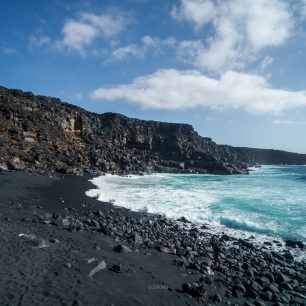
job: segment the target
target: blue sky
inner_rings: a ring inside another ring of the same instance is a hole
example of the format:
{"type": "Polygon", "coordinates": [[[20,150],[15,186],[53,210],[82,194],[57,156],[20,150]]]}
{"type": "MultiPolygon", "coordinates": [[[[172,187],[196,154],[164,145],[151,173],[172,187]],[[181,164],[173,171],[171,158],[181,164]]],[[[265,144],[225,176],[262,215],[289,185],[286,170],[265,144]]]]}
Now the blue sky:
{"type": "Polygon", "coordinates": [[[174,122],[183,122],[192,124],[200,135],[211,137],[218,143],[245,146],[281,149],[306,153],[306,69],[306,1],[258,0],[165,0],[159,1],[153,0],[93,1],[2,0],[1,4],[0,19],[0,85],[56,97],[94,112],[117,112],[133,117],[174,122]]]}

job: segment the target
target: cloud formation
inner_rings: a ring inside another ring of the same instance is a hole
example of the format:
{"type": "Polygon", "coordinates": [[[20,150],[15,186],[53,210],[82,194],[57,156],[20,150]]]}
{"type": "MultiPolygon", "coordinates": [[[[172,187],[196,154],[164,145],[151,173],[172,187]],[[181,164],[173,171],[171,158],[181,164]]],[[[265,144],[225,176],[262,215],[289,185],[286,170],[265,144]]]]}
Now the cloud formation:
{"type": "Polygon", "coordinates": [[[105,15],[98,15],[86,13],[81,14],[79,19],[71,19],[66,21],[62,29],[62,39],[56,42],[59,46],[66,47],[72,50],[78,51],[79,53],[84,54],[85,48],[92,44],[95,39],[99,37],[103,37],[108,39],[113,37],[120,33],[123,29],[126,22],[123,17],[118,14],[116,15],[109,14],[105,15]]]}
{"type": "Polygon", "coordinates": [[[138,77],[129,84],[125,84],[111,87],[104,87],[94,90],[91,95],[91,98],[111,101],[122,100],[135,104],[147,109],[176,110],[181,110],[198,107],[207,107],[213,109],[240,109],[251,113],[262,114],[280,114],[286,110],[306,106],[306,91],[291,91],[272,88],[265,78],[261,76],[231,71],[226,72],[218,79],[209,77],[195,70],[189,70],[181,71],[173,69],[167,69],[165,70],[159,70],[153,74],[138,77]]]}
{"type": "Polygon", "coordinates": [[[176,40],[172,37],[166,38],[168,39],[162,39],[157,37],[153,37],[148,35],[142,38],[140,43],[138,44],[130,44],[126,46],[117,48],[113,50],[111,55],[112,59],[117,60],[122,60],[128,57],[136,57],[140,58],[145,56],[149,51],[157,52],[161,51],[164,47],[175,46],[176,44],[176,40]]]}
{"type": "Polygon", "coordinates": [[[67,50],[75,51],[84,57],[87,54],[88,48],[93,44],[96,39],[101,38],[108,40],[110,40],[116,36],[124,30],[125,25],[129,22],[129,18],[119,12],[111,13],[102,15],[98,15],[90,13],[83,13],[79,14],[78,18],[70,19],[65,21],[61,29],[61,38],[52,40],[49,36],[44,35],[42,36],[30,35],[28,47],[31,49],[39,47],[47,47],[54,50],[67,50]]]}
{"type": "Polygon", "coordinates": [[[289,39],[292,34],[294,26],[293,9],[287,2],[280,0],[238,0],[224,1],[202,0],[181,0],[180,5],[173,8],[171,14],[175,20],[190,22],[196,31],[205,30],[205,39],[194,41],[183,41],[180,43],[178,53],[181,58],[192,63],[198,68],[220,73],[232,69],[243,69],[259,55],[262,49],[278,46],[283,44],[289,39]],[[207,30],[210,33],[207,38],[207,30]]]}

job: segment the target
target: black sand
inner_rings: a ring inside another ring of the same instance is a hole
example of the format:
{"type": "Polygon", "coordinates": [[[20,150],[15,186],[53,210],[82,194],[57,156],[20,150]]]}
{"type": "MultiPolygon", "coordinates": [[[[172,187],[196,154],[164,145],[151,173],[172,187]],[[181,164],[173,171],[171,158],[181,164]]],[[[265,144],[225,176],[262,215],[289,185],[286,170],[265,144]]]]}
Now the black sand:
{"type": "Polygon", "coordinates": [[[86,177],[67,176],[50,178],[19,173],[6,173],[0,175],[0,241],[1,245],[0,258],[0,305],[186,305],[306,305],[306,263],[296,263],[288,251],[281,254],[271,252],[265,249],[260,250],[247,241],[240,241],[227,236],[213,237],[204,231],[183,229],[174,222],[161,217],[135,213],[114,207],[110,204],[100,202],[85,195],[85,191],[93,187],[86,177]],[[89,277],[90,272],[104,260],[106,264],[106,268],[89,277]],[[122,244],[129,248],[131,252],[116,252],[113,248],[122,244]]]}

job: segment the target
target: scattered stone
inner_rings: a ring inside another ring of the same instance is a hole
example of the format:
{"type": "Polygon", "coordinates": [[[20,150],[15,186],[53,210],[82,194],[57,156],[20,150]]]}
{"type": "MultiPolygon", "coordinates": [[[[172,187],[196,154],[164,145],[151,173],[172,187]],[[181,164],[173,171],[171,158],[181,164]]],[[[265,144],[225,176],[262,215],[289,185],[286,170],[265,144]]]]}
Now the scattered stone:
{"type": "MultiPolygon", "coordinates": [[[[304,286],[306,269],[303,263],[296,264],[292,260],[289,249],[280,252],[272,251],[267,248],[258,248],[255,240],[248,240],[232,238],[225,233],[211,235],[209,231],[202,231],[197,227],[182,226],[175,221],[169,220],[162,216],[153,216],[148,221],[147,217],[143,219],[122,215],[113,209],[107,209],[102,212],[89,211],[83,214],[68,207],[62,215],[55,214],[51,215],[42,214],[44,220],[48,220],[49,224],[57,224],[76,232],[82,230],[110,235],[119,244],[114,246],[113,251],[122,253],[132,252],[131,247],[135,248],[134,252],[140,251],[142,255],[158,255],[153,252],[146,252],[155,249],[166,254],[173,254],[173,262],[181,272],[181,276],[192,276],[201,274],[198,281],[192,284],[186,282],[182,287],[184,292],[191,296],[207,302],[205,288],[220,288],[220,291],[206,289],[212,304],[229,304],[234,296],[241,306],[250,297],[249,305],[278,305],[301,304],[306,293],[304,286]]],[[[123,270],[121,264],[113,264],[109,270],[117,273],[128,272],[136,274],[136,270],[131,268],[123,270]]],[[[96,271],[106,270],[106,263],[103,261],[92,270],[88,277],[92,278],[96,271]]],[[[87,259],[88,264],[96,262],[96,258],[87,259]]],[[[39,243],[43,240],[36,237],[33,243],[39,243]]],[[[98,249],[98,243],[94,242],[93,247],[98,249]]],[[[52,238],[48,242],[55,242],[52,238]]]]}
{"type": "Polygon", "coordinates": [[[167,247],[161,246],[157,248],[159,249],[158,250],[163,253],[172,254],[176,255],[174,254],[176,254],[176,249],[173,247],[169,247],[169,248],[167,247]]]}
{"type": "Polygon", "coordinates": [[[114,272],[119,273],[123,272],[122,269],[122,265],[121,264],[115,265],[114,265],[109,269],[114,272]]]}
{"type": "Polygon", "coordinates": [[[55,238],[51,238],[50,237],[49,242],[54,243],[59,243],[61,242],[57,239],[55,238]]]}
{"type": "Polygon", "coordinates": [[[46,248],[50,246],[50,243],[48,241],[44,240],[40,241],[40,242],[38,246],[38,248],[43,249],[41,248],[46,248]]]}
{"type": "Polygon", "coordinates": [[[98,272],[106,269],[106,265],[105,261],[101,261],[93,270],[92,269],[88,276],[89,278],[93,278],[94,275],[98,272]]]}
{"type": "Polygon", "coordinates": [[[69,219],[65,218],[63,219],[62,220],[62,225],[65,227],[69,227],[70,223],[69,219]]]}
{"type": "Polygon", "coordinates": [[[273,294],[271,293],[273,292],[267,291],[263,292],[261,292],[260,297],[265,301],[272,301],[273,294]]]}
{"type": "Polygon", "coordinates": [[[20,171],[25,169],[25,165],[23,161],[21,161],[19,157],[14,157],[14,158],[8,161],[7,166],[9,170],[11,170],[20,171]]]}
{"type": "Polygon", "coordinates": [[[142,238],[138,233],[134,232],[131,236],[132,241],[137,245],[141,244],[143,242],[142,239],[142,238]]]}
{"type": "Polygon", "coordinates": [[[79,300],[74,300],[72,304],[72,306],[82,306],[83,305],[81,301],[79,300]]]}
{"type": "Polygon", "coordinates": [[[288,283],[290,282],[290,278],[279,272],[278,272],[275,277],[275,282],[278,284],[285,282],[288,283]]]}
{"type": "Polygon", "coordinates": [[[5,171],[9,170],[8,169],[8,166],[4,163],[0,163],[0,172],[5,171]]]}
{"type": "Polygon", "coordinates": [[[47,213],[46,212],[43,216],[44,220],[51,220],[53,218],[53,214],[47,213]]]}
{"type": "Polygon", "coordinates": [[[205,291],[203,286],[200,286],[196,283],[192,284],[192,285],[189,283],[184,283],[182,286],[183,291],[190,295],[194,298],[198,298],[203,296],[205,295],[205,291]]]}
{"type": "Polygon", "coordinates": [[[285,241],[286,245],[287,246],[293,248],[297,248],[304,249],[305,247],[305,245],[301,242],[299,241],[287,240],[285,241]]]}
{"type": "Polygon", "coordinates": [[[122,244],[118,244],[120,245],[115,246],[113,250],[116,252],[124,253],[131,252],[133,251],[127,246],[122,244]]]}
{"type": "Polygon", "coordinates": [[[213,301],[217,303],[221,303],[222,301],[222,297],[218,294],[217,294],[213,296],[212,299],[213,301]]]}
{"type": "Polygon", "coordinates": [[[183,216],[184,217],[182,217],[177,220],[183,223],[191,223],[188,219],[183,216]]]}
{"type": "Polygon", "coordinates": [[[204,266],[206,267],[202,268],[202,271],[203,273],[211,276],[214,275],[214,271],[208,266],[204,266]]]}
{"type": "Polygon", "coordinates": [[[261,300],[257,299],[258,300],[254,301],[254,305],[257,306],[267,306],[265,302],[261,300]]]}

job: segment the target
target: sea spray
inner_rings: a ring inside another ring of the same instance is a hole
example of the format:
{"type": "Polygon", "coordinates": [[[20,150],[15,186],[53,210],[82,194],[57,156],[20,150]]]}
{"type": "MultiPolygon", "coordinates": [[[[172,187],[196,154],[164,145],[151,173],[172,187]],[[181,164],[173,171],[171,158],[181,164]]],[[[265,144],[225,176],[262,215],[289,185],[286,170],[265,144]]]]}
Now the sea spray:
{"type": "Polygon", "coordinates": [[[97,188],[87,191],[88,196],[96,197],[103,202],[113,200],[115,205],[122,206],[135,211],[144,211],[162,214],[172,218],[178,218],[184,216],[191,221],[202,224],[209,222],[213,224],[255,233],[277,236],[287,239],[297,239],[306,241],[306,191],[305,186],[306,168],[302,166],[265,166],[253,170],[250,175],[234,175],[230,176],[210,175],[188,175],[160,174],[141,176],[131,176],[125,177],[108,175],[95,178],[91,181],[97,188]]]}

